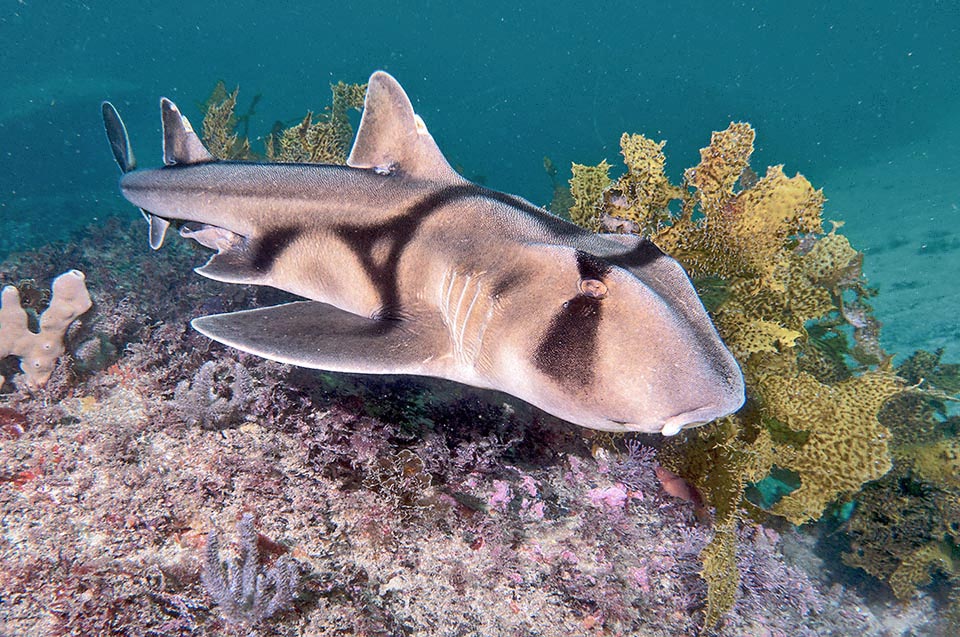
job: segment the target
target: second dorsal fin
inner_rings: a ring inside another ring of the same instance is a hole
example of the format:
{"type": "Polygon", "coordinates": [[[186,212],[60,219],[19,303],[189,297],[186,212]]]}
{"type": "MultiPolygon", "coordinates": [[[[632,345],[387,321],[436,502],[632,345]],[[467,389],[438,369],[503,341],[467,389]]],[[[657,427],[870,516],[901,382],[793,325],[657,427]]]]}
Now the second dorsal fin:
{"type": "Polygon", "coordinates": [[[370,77],[362,116],[356,139],[347,162],[347,166],[376,170],[383,173],[396,172],[412,178],[446,182],[463,180],[450,166],[437,146],[421,118],[415,114],[411,102],[398,82],[386,72],[377,71],[370,77]]]}
{"type": "Polygon", "coordinates": [[[182,115],[177,106],[170,100],[166,98],[161,98],[161,106],[163,133],[163,157],[165,165],[179,165],[209,162],[215,159],[207,150],[193,129],[186,117],[182,115]]]}

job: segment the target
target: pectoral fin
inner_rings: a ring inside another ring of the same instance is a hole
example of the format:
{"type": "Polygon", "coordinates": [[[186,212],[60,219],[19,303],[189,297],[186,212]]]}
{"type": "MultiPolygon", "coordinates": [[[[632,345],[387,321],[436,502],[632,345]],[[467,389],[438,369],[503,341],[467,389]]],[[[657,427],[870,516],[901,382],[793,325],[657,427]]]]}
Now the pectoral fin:
{"type": "Polygon", "coordinates": [[[252,354],[287,364],[338,372],[384,374],[442,375],[436,362],[444,341],[438,331],[421,328],[417,322],[405,320],[378,320],[359,316],[320,302],[302,301],[277,306],[197,318],[192,321],[193,327],[211,339],[252,354]]]}

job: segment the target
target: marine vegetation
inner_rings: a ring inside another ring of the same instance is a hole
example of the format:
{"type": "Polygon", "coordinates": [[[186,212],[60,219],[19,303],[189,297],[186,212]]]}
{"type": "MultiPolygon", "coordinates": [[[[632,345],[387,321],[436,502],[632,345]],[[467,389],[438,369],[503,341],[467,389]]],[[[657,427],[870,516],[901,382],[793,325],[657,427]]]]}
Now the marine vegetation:
{"type": "MultiPolygon", "coordinates": [[[[263,159],[274,162],[300,162],[344,164],[353,138],[353,131],[348,112],[362,108],[367,85],[339,82],[331,85],[332,103],[319,113],[309,111],[297,124],[288,127],[278,121],[265,139],[263,159]]],[[[239,88],[230,93],[226,91],[224,83],[220,81],[204,104],[205,112],[202,129],[202,141],[211,154],[218,159],[256,159],[247,136],[236,131],[239,119],[235,114],[239,88]]]]}
{"type": "Polygon", "coordinates": [[[782,166],[773,166],[760,178],[749,167],[755,133],[747,123],[732,123],[726,130],[714,133],[697,166],[686,170],[679,187],[666,178],[663,145],[640,135],[623,134],[620,145],[627,171],[615,181],[608,177],[609,166],[573,166],[571,219],[598,231],[625,220],[676,259],[691,275],[723,338],[742,366],[748,387],[747,405],[738,413],[672,439],[659,452],[664,466],[693,484],[715,512],[715,535],[701,554],[704,576],[709,585],[707,624],[715,624],[734,602],[737,584],[735,527],[741,518],[769,513],[799,524],[816,520],[839,498],[852,496],[866,483],[884,476],[891,467],[890,430],[876,417],[885,403],[904,390],[906,383],[894,373],[877,340],[879,327],[867,300],[872,294],[861,273],[861,256],[838,230],[838,223],[825,232],[822,217],[824,196],[801,175],[785,176],[782,166]],[[768,493],[779,485],[779,491],[770,500],[747,495],[768,493]]]}
{"type": "Polygon", "coordinates": [[[256,625],[291,607],[300,581],[299,569],[295,561],[284,555],[279,556],[268,570],[260,562],[259,535],[254,527],[252,514],[245,514],[236,525],[240,538],[240,558],[221,559],[219,533],[214,529],[208,534],[201,580],[207,592],[216,602],[224,618],[231,623],[251,626],[256,625]]]}
{"type": "Polygon", "coordinates": [[[960,365],[942,363],[942,350],[932,353],[920,351],[903,362],[896,371],[917,389],[895,397],[880,411],[880,419],[893,433],[892,445],[893,469],[881,479],[867,485],[857,497],[851,515],[839,527],[849,542],[848,550],[841,555],[844,563],[861,569],[888,584],[898,599],[908,601],[920,586],[930,584],[932,574],[941,578],[951,602],[947,613],[955,629],[960,629],[960,416],[950,414],[946,406],[960,393],[960,365]]]}

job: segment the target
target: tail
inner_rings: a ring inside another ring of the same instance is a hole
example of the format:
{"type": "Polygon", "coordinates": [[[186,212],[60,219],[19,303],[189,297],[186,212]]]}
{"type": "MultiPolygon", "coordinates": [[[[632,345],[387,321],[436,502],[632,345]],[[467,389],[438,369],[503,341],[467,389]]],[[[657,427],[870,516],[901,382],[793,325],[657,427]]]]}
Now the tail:
{"type": "MultiPolygon", "coordinates": [[[[109,101],[103,101],[102,106],[102,114],[106,134],[116,161],[121,170],[125,174],[136,169],[136,160],[132,150],[126,128],[115,107],[109,101]]],[[[166,231],[170,225],[169,221],[152,214],[144,209],[140,209],[142,214],[149,224],[149,242],[152,249],[157,250],[162,246],[166,231]]]]}
{"type": "Polygon", "coordinates": [[[102,113],[106,134],[116,161],[123,173],[132,172],[136,167],[136,160],[132,150],[126,128],[115,107],[108,101],[103,101],[102,106],[102,113]]]}

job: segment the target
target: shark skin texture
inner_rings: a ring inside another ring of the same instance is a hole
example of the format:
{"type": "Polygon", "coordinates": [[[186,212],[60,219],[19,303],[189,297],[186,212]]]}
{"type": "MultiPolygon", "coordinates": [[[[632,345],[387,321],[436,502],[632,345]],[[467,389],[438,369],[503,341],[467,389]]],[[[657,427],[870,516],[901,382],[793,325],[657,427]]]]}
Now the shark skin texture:
{"type": "Polygon", "coordinates": [[[192,326],[215,341],[274,361],[335,372],[432,376],[509,393],[571,423],[606,431],[658,432],[668,436],[733,412],[744,404],[744,381],[737,363],[722,342],[683,268],[649,241],[633,235],[598,235],[577,227],[520,198],[472,184],[451,168],[396,79],[381,70],[371,76],[359,129],[346,166],[216,161],[172,102],[161,99],[165,166],[138,171],[125,128],[112,104],[102,103],[107,138],[122,172],[120,191],[149,221],[151,247],[159,248],[171,223],[181,234],[217,252],[196,272],[221,282],[272,286],[308,299],[277,306],[195,318],[192,326]]]}

